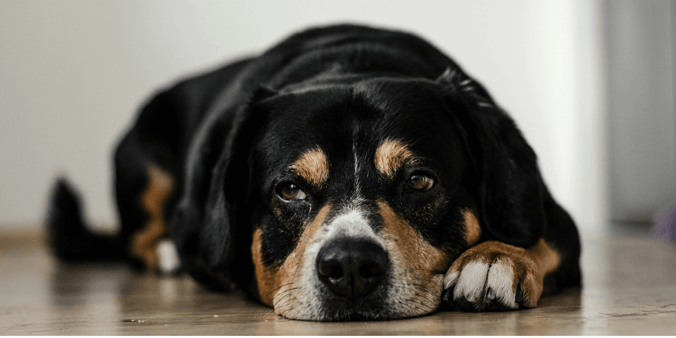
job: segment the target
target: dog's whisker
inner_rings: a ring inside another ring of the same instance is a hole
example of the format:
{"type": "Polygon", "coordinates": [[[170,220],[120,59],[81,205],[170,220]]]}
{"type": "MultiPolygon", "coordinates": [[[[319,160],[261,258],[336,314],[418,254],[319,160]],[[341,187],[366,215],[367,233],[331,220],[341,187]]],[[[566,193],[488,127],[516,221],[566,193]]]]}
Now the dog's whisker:
{"type": "Polygon", "coordinates": [[[292,285],[296,282],[289,282],[291,283],[284,284],[279,286],[274,289],[273,288],[273,293],[276,292],[277,292],[282,289],[282,288],[286,286],[292,285]]]}
{"type": "Polygon", "coordinates": [[[278,306],[275,306],[275,308],[284,309],[286,308],[287,304],[289,304],[293,301],[297,300],[297,298],[293,296],[291,296],[291,297],[287,299],[278,306]]]}

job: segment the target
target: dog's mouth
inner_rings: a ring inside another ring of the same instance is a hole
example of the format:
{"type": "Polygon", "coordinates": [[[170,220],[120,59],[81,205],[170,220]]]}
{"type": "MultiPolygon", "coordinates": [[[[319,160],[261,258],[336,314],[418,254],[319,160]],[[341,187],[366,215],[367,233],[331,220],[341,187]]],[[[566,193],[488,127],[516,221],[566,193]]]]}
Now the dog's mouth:
{"type": "Polygon", "coordinates": [[[384,320],[392,318],[392,314],[386,303],[387,292],[385,292],[386,286],[368,296],[360,298],[351,298],[343,297],[330,293],[325,293],[321,303],[320,310],[318,314],[322,321],[342,321],[365,320],[384,320]]]}

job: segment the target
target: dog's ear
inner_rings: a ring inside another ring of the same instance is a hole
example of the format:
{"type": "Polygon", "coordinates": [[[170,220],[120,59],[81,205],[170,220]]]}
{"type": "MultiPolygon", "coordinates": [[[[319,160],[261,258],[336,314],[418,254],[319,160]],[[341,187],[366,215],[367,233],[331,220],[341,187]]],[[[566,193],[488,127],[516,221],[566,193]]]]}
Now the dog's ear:
{"type": "Polygon", "coordinates": [[[448,100],[452,116],[456,118],[461,128],[461,136],[465,139],[466,149],[473,161],[479,185],[480,223],[488,239],[494,239],[510,244],[523,247],[535,244],[541,236],[545,226],[545,218],[543,202],[543,185],[535,154],[522,135],[511,118],[495,104],[483,87],[459,70],[448,70],[437,80],[447,88],[448,100]]]}
{"type": "MultiPolygon", "coordinates": [[[[248,167],[248,158],[250,150],[260,129],[266,120],[265,111],[255,108],[257,102],[274,95],[275,91],[265,88],[258,88],[250,101],[224,112],[215,111],[205,120],[191,146],[186,165],[184,193],[176,211],[172,228],[179,253],[187,269],[196,279],[209,286],[216,288],[228,287],[239,278],[229,275],[234,263],[238,261],[237,256],[243,252],[248,252],[249,248],[238,239],[247,236],[247,229],[238,227],[236,223],[236,215],[238,208],[246,198],[249,189],[250,171],[248,167]]],[[[245,278],[246,272],[238,271],[239,277],[245,278]]]]}

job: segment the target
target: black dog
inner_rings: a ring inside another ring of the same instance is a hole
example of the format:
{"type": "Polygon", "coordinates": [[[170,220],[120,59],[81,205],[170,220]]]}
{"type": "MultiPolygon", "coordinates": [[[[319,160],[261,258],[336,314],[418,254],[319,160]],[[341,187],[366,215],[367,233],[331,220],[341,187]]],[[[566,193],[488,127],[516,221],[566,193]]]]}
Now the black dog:
{"type": "Polygon", "coordinates": [[[411,34],[354,26],[337,26],[307,30],[293,36],[261,55],[182,82],[156,95],[142,110],[134,126],[122,140],[115,154],[115,186],[122,231],[115,237],[96,236],[84,228],[76,195],[62,179],[56,186],[48,222],[55,253],[63,259],[128,258],[147,268],[167,272],[177,271],[179,263],[170,260],[177,251],[181,267],[200,282],[214,289],[243,288],[286,318],[315,320],[386,319],[423,315],[435,311],[443,301],[470,310],[534,308],[543,291],[580,283],[578,234],[572,219],[552,198],[540,176],[535,155],[511,119],[500,109],[481,85],[463,72],[453,61],[425,41],[411,34]]]}

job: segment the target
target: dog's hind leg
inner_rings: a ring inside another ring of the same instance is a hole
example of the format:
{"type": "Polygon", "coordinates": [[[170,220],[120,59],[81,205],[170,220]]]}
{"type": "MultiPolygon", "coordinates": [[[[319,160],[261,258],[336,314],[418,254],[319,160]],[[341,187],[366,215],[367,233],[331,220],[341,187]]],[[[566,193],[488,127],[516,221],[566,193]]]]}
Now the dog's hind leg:
{"type": "Polygon", "coordinates": [[[134,265],[140,268],[157,271],[164,274],[175,273],[179,267],[170,233],[170,224],[174,208],[181,189],[178,161],[178,148],[176,140],[179,136],[177,119],[172,117],[171,105],[167,104],[164,95],[160,94],[150,101],[142,111],[136,123],[121,141],[115,153],[115,192],[121,227],[120,235],[127,244],[127,253],[134,265]]]}

